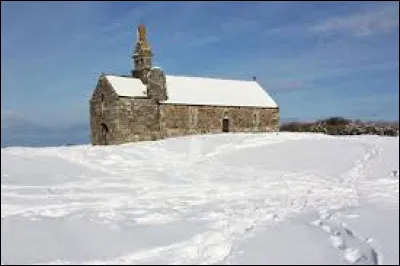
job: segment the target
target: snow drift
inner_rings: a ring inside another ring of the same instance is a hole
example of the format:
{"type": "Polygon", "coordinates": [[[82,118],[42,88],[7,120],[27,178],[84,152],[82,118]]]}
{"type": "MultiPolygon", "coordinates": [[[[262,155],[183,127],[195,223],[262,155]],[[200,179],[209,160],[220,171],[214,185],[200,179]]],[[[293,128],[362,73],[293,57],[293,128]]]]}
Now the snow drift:
{"type": "Polygon", "coordinates": [[[151,142],[144,142],[114,146],[80,146],[41,148],[1,148],[1,264],[144,264],[274,264],[399,264],[399,179],[398,174],[399,138],[368,136],[338,137],[306,133],[263,133],[259,134],[230,134],[194,136],[151,142]]]}

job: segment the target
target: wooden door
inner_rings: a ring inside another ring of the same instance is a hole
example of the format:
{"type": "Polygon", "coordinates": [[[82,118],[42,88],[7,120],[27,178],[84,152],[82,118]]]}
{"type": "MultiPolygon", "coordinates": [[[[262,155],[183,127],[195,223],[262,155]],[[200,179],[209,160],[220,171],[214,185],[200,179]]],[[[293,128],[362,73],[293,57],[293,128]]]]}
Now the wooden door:
{"type": "Polygon", "coordinates": [[[101,133],[101,138],[100,143],[103,145],[108,145],[109,137],[109,130],[106,124],[102,123],[101,125],[101,129],[99,130],[101,130],[100,135],[101,133]]]}
{"type": "Polygon", "coordinates": [[[222,122],[222,132],[229,132],[229,119],[225,118],[224,118],[222,122]]]}

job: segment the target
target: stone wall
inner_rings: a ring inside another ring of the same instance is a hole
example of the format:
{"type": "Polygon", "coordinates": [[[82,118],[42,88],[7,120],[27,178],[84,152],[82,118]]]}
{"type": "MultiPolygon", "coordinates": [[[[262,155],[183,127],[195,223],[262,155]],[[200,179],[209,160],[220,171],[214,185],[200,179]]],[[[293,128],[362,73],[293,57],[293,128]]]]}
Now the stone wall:
{"type": "Polygon", "coordinates": [[[157,104],[156,99],[140,98],[118,97],[108,83],[106,79],[100,79],[90,101],[90,123],[92,144],[96,145],[113,144],[118,144],[146,140],[155,140],[164,138],[196,134],[211,134],[223,132],[223,120],[228,118],[229,124],[229,132],[267,132],[279,130],[279,109],[271,108],[241,107],[203,106],[180,105],[166,104],[157,104]],[[105,138],[104,131],[104,126],[108,127],[105,138]]]}
{"type": "Polygon", "coordinates": [[[217,133],[222,132],[223,122],[224,118],[229,120],[229,132],[267,132],[279,130],[279,109],[273,108],[241,107],[202,106],[177,105],[169,104],[162,104],[160,107],[160,126],[164,137],[170,137],[194,134],[217,133]]]}
{"type": "Polygon", "coordinates": [[[90,132],[91,136],[92,144],[96,145],[101,144],[105,144],[102,135],[102,127],[106,126],[108,131],[107,136],[107,143],[110,144],[117,138],[118,130],[118,118],[117,114],[118,112],[118,108],[115,102],[118,101],[118,97],[115,93],[111,88],[106,79],[100,78],[91,98],[90,103],[90,132]]]}
{"type": "Polygon", "coordinates": [[[163,70],[159,68],[151,68],[147,75],[147,97],[148,97],[156,101],[156,102],[163,101],[168,99],[166,87],[166,78],[165,74],[163,70]]]}
{"type": "Polygon", "coordinates": [[[118,108],[118,131],[117,142],[127,142],[145,140],[154,140],[160,138],[159,113],[159,106],[153,101],[149,99],[143,98],[142,99],[138,98],[133,99],[131,98],[120,98],[120,102],[118,108]]]}
{"type": "Polygon", "coordinates": [[[105,79],[100,79],[96,88],[90,101],[90,121],[91,139],[93,145],[118,144],[143,140],[154,140],[160,138],[159,111],[159,105],[150,99],[144,98],[140,98],[118,97],[105,79]],[[106,143],[103,131],[103,126],[107,126],[106,143]]]}

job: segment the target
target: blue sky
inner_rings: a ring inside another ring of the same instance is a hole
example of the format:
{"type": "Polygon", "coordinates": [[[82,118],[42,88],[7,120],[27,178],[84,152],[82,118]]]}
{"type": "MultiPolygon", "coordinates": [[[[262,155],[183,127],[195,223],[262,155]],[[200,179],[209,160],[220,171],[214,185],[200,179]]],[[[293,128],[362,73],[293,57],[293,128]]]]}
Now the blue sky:
{"type": "MultiPolygon", "coordinates": [[[[100,73],[128,74],[132,67],[130,58],[136,37],[136,26],[143,22],[148,28],[148,38],[155,54],[153,64],[162,67],[168,74],[194,76],[203,76],[238,79],[250,79],[254,74],[258,81],[276,100],[280,106],[282,120],[298,119],[309,120],[335,115],[372,120],[380,119],[399,120],[399,2],[169,2],[1,2],[1,108],[2,132],[12,129],[13,135],[23,135],[24,127],[42,127],[56,131],[62,140],[62,134],[69,136],[68,130],[79,128],[86,140],[88,136],[89,107],[88,102],[100,73]]],[[[20,137],[17,143],[22,142],[24,138],[20,137]]],[[[33,138],[37,138],[33,129],[33,138]]]]}

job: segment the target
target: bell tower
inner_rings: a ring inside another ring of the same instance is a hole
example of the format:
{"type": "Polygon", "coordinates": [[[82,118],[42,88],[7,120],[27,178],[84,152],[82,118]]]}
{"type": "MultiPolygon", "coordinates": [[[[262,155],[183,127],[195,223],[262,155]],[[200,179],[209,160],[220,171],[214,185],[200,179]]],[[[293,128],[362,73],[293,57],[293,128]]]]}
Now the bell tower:
{"type": "Polygon", "coordinates": [[[151,48],[147,40],[146,32],[146,28],[143,24],[139,24],[137,32],[137,41],[135,47],[134,52],[132,56],[134,68],[132,71],[132,77],[139,78],[141,79],[143,83],[147,84],[147,72],[151,69],[153,53],[152,54],[151,48]]]}

